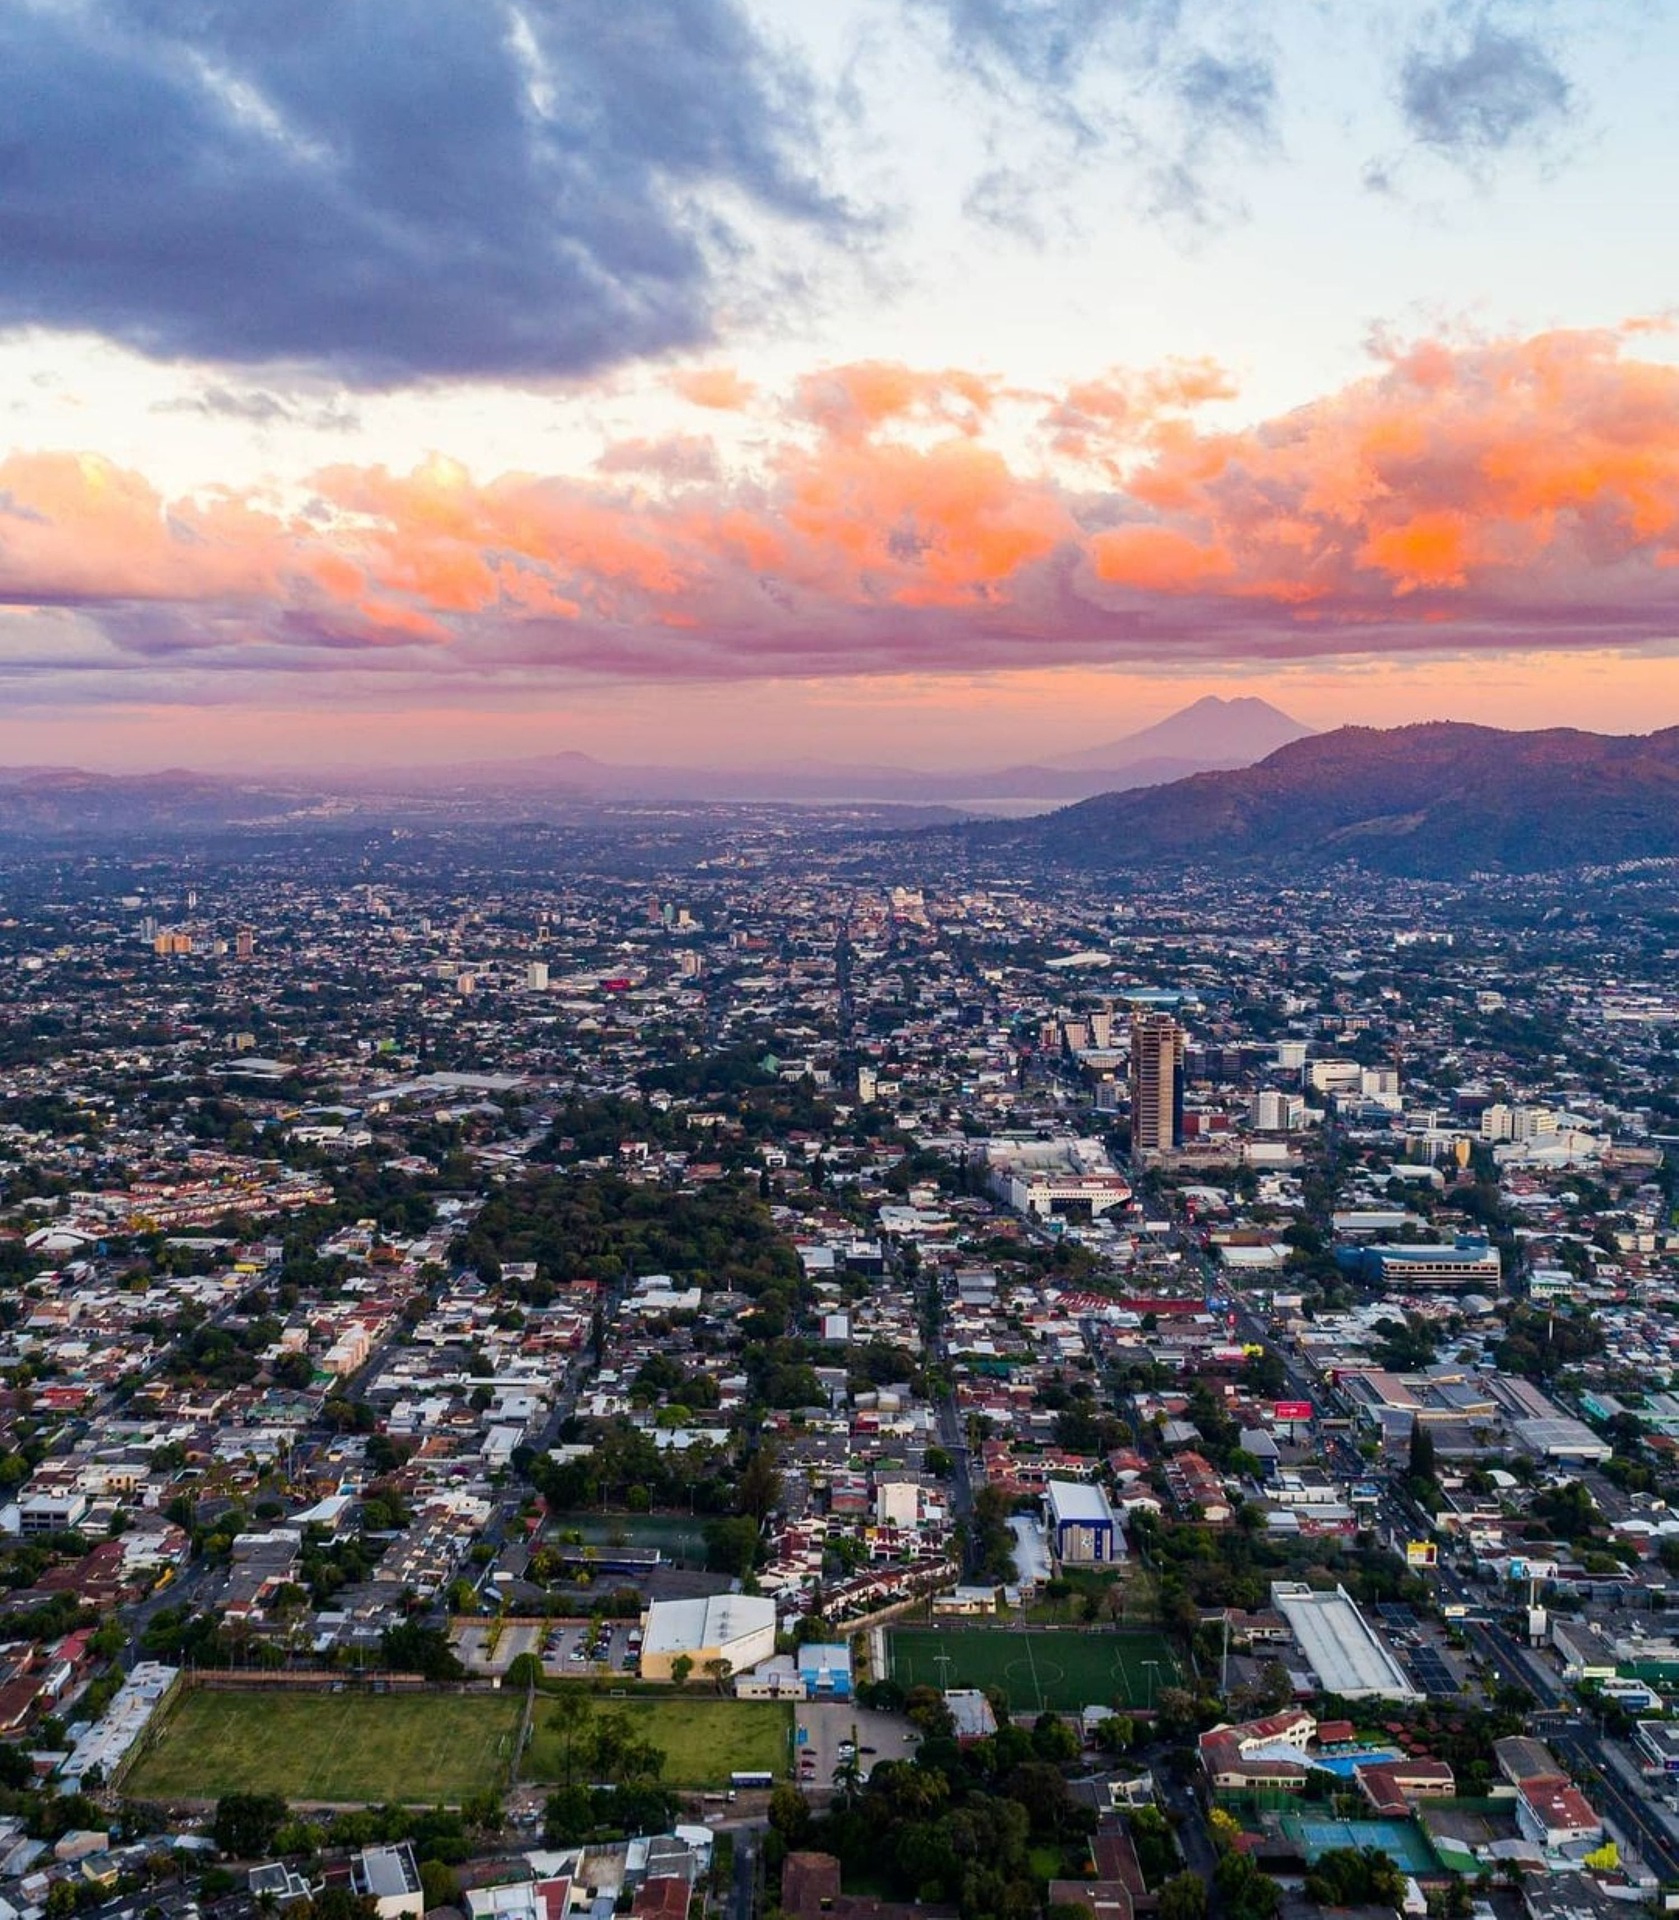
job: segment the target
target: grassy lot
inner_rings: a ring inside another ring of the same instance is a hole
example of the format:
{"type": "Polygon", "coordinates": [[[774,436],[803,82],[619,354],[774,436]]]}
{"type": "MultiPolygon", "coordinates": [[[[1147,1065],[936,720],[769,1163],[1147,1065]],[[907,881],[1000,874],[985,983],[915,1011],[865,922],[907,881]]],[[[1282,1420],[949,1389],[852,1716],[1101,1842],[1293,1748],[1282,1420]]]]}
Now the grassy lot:
{"type": "MultiPolygon", "coordinates": [[[[656,1699],[644,1695],[593,1702],[597,1713],[623,1712],[631,1721],[636,1735],[657,1745],[665,1754],[664,1782],[682,1789],[726,1788],[732,1772],[767,1770],[784,1779],[789,1771],[792,1709],[785,1704],[665,1695],[656,1699]]],[[[548,1731],[546,1703],[538,1696],[532,1735],[520,1776],[530,1783],[548,1783],[559,1779],[558,1748],[548,1731]]]]}
{"type": "Polygon", "coordinates": [[[515,1695],[230,1692],[193,1689],[184,1694],[154,1743],[129,1772],[123,1789],[130,1797],[161,1800],[212,1799],[228,1791],[275,1792],[297,1801],[445,1803],[508,1781],[524,1701],[515,1695]]]}
{"type": "Polygon", "coordinates": [[[1087,1705],[1149,1706],[1162,1688],[1178,1682],[1178,1664],[1163,1636],[1153,1631],[1094,1630],[1036,1631],[1005,1627],[965,1627],[888,1630],[891,1677],[907,1686],[1004,1688],[1015,1711],[1075,1711],[1087,1705]]]}

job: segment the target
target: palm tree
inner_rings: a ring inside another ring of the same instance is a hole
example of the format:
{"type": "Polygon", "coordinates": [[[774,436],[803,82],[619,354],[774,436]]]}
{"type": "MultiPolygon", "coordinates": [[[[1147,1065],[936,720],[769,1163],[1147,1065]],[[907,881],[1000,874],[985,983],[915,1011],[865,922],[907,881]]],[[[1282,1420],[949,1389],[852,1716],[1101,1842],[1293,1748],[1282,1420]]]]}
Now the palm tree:
{"type": "Polygon", "coordinates": [[[833,1784],[841,1805],[847,1808],[853,1807],[861,1795],[862,1779],[860,1761],[856,1751],[837,1761],[833,1771],[833,1784]]]}

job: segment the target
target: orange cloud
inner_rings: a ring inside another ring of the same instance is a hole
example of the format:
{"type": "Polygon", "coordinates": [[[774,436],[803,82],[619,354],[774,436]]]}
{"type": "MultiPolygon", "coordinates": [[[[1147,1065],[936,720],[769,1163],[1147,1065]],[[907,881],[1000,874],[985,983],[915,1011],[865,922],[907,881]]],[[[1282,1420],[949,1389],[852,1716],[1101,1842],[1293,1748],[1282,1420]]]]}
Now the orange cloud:
{"type": "Polygon", "coordinates": [[[1232,399],[1237,391],[1232,376],[1214,360],[1202,359],[1171,362],[1140,374],[1117,368],[1098,379],[1075,382],[1049,406],[1043,417],[1053,452],[1068,460],[1097,463],[1119,478],[1119,456],[1132,451],[1156,428],[1175,416],[1213,401],[1232,399]]]}
{"type": "MultiPolygon", "coordinates": [[[[802,672],[843,659],[858,671],[928,672],[1134,655],[1257,658],[1442,647],[1576,645],[1586,635],[1633,645],[1672,634],[1671,569],[1679,560],[1679,369],[1631,353],[1621,333],[1562,333],[1468,346],[1428,342],[1387,356],[1371,376],[1282,417],[1237,430],[1208,431],[1192,410],[1232,392],[1223,370],[1200,361],[1073,384],[1057,396],[1008,389],[988,375],[870,362],[821,370],[796,383],[777,413],[758,395],[764,432],[734,470],[721,469],[710,441],[677,435],[615,443],[587,476],[508,473],[485,479],[440,456],[406,472],[346,463],[310,476],[305,510],[222,491],[168,500],[145,478],[89,455],[35,454],[0,460],[0,596],[13,605],[77,605],[121,644],[167,651],[173,634],[203,659],[305,648],[453,651],[483,665],[720,677],[802,672]]],[[[720,403],[749,391],[727,368],[671,376],[720,403]]]]}
{"type": "Polygon", "coordinates": [[[954,370],[927,372],[892,362],[870,361],[830,368],[801,380],[796,388],[795,409],[832,435],[850,440],[867,436],[884,423],[913,416],[955,426],[965,432],[978,432],[991,412],[997,396],[997,383],[985,376],[954,370]]]}
{"type": "Polygon", "coordinates": [[[1170,527],[1126,526],[1096,536],[1089,545],[1097,577],[1106,582],[1126,585],[1146,592],[1181,593],[1195,589],[1232,572],[1230,558],[1218,548],[1203,545],[1170,527]]]}
{"type": "Polygon", "coordinates": [[[1469,523],[1462,514],[1442,509],[1420,514],[1402,525],[1386,527],[1372,534],[1360,551],[1359,559],[1392,575],[1400,594],[1431,586],[1463,586],[1467,577],[1470,537],[1469,523]]]}
{"type": "Polygon", "coordinates": [[[758,392],[755,384],[745,379],[735,369],[724,367],[679,370],[670,376],[669,385],[682,397],[694,405],[711,410],[731,412],[745,411],[758,392]]]}
{"type": "MultiPolygon", "coordinates": [[[[1349,623],[1417,618],[1404,603],[1417,595],[1437,596],[1429,617],[1495,616],[1501,602],[1516,622],[1534,619],[1541,594],[1573,605],[1601,598],[1632,616],[1647,597],[1648,569],[1679,536],[1679,369],[1623,358],[1619,338],[1608,333],[1555,333],[1524,341],[1454,349],[1430,342],[1392,359],[1382,373],[1283,418],[1240,433],[1202,434],[1179,422],[1153,436],[1151,461],[1126,477],[1125,492],[1155,513],[1154,527],[1179,543],[1159,552],[1217,551],[1230,562],[1218,591],[1297,604],[1310,599],[1318,624],[1337,605],[1349,623]]],[[[1163,591],[1183,591],[1184,559],[1154,582],[1163,591]]],[[[1091,544],[1097,578],[1116,577],[1100,540],[1091,544]]]]}

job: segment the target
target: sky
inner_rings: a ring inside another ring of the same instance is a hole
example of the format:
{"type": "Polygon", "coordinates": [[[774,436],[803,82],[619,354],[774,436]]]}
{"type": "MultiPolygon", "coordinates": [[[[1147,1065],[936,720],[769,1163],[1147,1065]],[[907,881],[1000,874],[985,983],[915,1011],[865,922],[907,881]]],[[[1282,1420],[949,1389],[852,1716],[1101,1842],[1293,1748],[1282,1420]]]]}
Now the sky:
{"type": "Polygon", "coordinates": [[[1679,271],[1671,243],[1679,169],[1679,0],[345,0],[11,0],[0,35],[0,763],[233,769],[423,763],[579,749],[619,762],[998,765],[1097,745],[1211,693],[1263,695],[1313,726],[1445,718],[1629,732],[1679,724],[1679,271]]]}

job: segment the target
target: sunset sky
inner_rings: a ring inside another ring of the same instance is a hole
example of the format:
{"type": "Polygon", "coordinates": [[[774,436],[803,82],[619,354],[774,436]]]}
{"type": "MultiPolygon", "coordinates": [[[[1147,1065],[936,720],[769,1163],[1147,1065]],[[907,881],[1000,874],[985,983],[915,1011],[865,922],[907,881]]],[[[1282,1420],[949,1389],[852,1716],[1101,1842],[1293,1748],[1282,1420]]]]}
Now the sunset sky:
{"type": "Polygon", "coordinates": [[[406,763],[581,748],[612,760],[989,764],[1082,747],[1134,730],[1207,691],[1263,694],[1313,725],[1445,717],[1629,731],[1679,724],[1678,5],[1664,0],[1464,0],[512,0],[13,0],[0,22],[0,761],[119,767],[406,763]]]}

